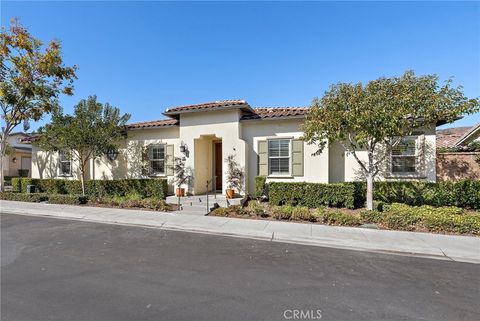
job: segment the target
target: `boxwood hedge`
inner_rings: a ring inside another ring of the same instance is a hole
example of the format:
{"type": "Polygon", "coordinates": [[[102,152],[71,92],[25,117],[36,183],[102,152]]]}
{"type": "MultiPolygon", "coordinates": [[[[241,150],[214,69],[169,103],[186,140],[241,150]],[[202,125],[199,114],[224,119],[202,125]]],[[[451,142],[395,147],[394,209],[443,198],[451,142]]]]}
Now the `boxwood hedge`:
{"type": "MultiPolygon", "coordinates": [[[[374,199],[379,203],[402,203],[414,206],[429,205],[437,207],[446,206],[454,206],[463,208],[480,209],[480,181],[468,180],[461,181],[432,183],[424,182],[375,182],[374,189],[374,199]]],[[[363,207],[365,203],[366,184],[362,182],[353,182],[333,184],[272,182],[268,184],[268,196],[272,205],[279,205],[286,204],[312,207],[325,206],[356,208],[363,207]]]]}
{"type": "Polygon", "coordinates": [[[46,201],[48,200],[48,196],[44,193],[34,193],[26,194],[28,193],[8,192],[0,192],[0,200],[20,201],[23,202],[39,202],[46,201]]]}
{"type": "MultiPolygon", "coordinates": [[[[89,180],[85,182],[86,194],[89,196],[101,197],[110,196],[124,196],[130,194],[138,194],[144,197],[166,198],[167,194],[168,188],[166,179],[121,179],[119,180],[89,180]]],[[[82,193],[80,181],[76,180],[50,179],[15,178],[11,180],[13,191],[26,193],[27,185],[35,185],[38,192],[50,194],[63,194],[78,195],[82,193]]]]}
{"type": "Polygon", "coordinates": [[[269,185],[269,200],[272,205],[282,205],[305,206],[310,208],[314,208],[322,206],[355,208],[355,193],[356,189],[353,184],[346,184],[342,183],[338,184],[298,183],[271,182],[269,185]]]}

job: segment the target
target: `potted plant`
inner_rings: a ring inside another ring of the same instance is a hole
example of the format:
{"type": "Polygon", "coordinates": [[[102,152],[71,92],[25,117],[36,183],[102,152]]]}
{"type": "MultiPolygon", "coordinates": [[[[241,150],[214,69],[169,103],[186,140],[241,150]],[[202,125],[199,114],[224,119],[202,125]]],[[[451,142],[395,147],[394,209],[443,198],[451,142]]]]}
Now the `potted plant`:
{"type": "Polygon", "coordinates": [[[235,155],[231,154],[224,160],[227,164],[227,182],[226,197],[230,199],[235,197],[235,190],[240,193],[243,189],[243,185],[244,179],[245,174],[243,170],[235,159],[235,155]]]}
{"type": "Polygon", "coordinates": [[[179,197],[184,197],[185,195],[185,188],[182,187],[182,185],[188,178],[185,167],[185,162],[183,158],[179,157],[175,157],[174,174],[174,180],[176,187],[176,196],[179,197]]]}

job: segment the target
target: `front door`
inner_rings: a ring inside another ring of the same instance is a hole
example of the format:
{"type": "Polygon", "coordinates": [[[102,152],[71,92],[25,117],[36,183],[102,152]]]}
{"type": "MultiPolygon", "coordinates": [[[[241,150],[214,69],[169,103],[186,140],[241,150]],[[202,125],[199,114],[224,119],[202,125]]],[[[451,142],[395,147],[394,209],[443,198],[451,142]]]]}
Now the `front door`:
{"type": "Polygon", "coordinates": [[[222,155],[222,144],[221,142],[217,142],[214,149],[215,151],[215,187],[217,191],[221,191],[223,190],[222,185],[222,166],[223,162],[222,155]]]}

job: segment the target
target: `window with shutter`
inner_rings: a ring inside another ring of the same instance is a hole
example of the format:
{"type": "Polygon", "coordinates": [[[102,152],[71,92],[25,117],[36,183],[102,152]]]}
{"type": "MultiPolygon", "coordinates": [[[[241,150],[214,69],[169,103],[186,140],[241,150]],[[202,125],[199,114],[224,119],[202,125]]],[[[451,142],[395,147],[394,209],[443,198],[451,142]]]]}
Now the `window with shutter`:
{"type": "Polygon", "coordinates": [[[149,148],[149,159],[150,171],[150,175],[164,175],[165,173],[165,145],[163,144],[160,144],[156,145],[150,145],[149,148]]]}

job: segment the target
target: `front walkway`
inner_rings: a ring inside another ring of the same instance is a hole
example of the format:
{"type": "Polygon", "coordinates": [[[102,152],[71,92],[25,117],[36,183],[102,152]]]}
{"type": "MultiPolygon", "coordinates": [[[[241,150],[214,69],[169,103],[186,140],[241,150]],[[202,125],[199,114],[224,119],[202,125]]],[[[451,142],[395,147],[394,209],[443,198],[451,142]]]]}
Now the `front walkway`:
{"type": "Polygon", "coordinates": [[[133,225],[146,227],[213,234],[266,240],[279,242],[296,243],[355,250],[412,255],[463,262],[480,263],[480,237],[459,236],[409,232],[377,230],[362,228],[323,226],[325,225],[259,220],[189,215],[185,212],[175,212],[165,213],[149,211],[106,208],[6,201],[0,201],[0,213],[21,214],[79,220],[112,224],[133,225]]]}

